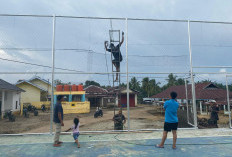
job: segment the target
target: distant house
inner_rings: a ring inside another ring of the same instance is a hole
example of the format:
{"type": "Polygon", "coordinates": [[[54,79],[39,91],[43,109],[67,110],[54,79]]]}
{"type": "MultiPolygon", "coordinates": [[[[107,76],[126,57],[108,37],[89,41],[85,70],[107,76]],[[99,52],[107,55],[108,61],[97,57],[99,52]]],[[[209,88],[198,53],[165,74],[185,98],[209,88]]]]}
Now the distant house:
{"type": "MultiPolygon", "coordinates": [[[[84,89],[86,92],[86,100],[87,98],[89,102],[90,100],[90,106],[93,107],[107,107],[112,106],[116,104],[118,104],[119,108],[122,104],[122,106],[126,106],[127,104],[127,96],[126,89],[122,87],[120,92],[121,94],[121,104],[119,104],[119,97],[116,93],[118,92],[118,87],[105,89],[94,85],[90,85],[84,89]]],[[[130,89],[129,92],[130,107],[134,107],[137,106],[137,96],[138,92],[130,89]]]]}
{"type": "Polygon", "coordinates": [[[93,107],[106,107],[107,105],[107,100],[110,99],[108,95],[108,91],[106,89],[93,85],[91,85],[83,89],[86,91],[86,99],[90,102],[90,106],[93,107]]]}
{"type": "Polygon", "coordinates": [[[36,76],[28,80],[19,80],[16,84],[16,86],[24,90],[25,91],[21,96],[21,104],[28,104],[28,103],[32,104],[36,102],[45,101],[50,101],[51,97],[51,86],[50,82],[39,77],[36,76]]]}
{"type": "Polygon", "coordinates": [[[5,81],[1,79],[0,80],[0,112],[2,119],[3,117],[5,112],[9,110],[12,110],[14,112],[20,112],[20,106],[21,92],[26,92],[20,88],[5,81]]]}
{"type": "MultiPolygon", "coordinates": [[[[117,103],[119,108],[122,104],[123,107],[127,106],[127,92],[126,88],[121,87],[120,91],[121,95],[121,104],[119,104],[119,96],[117,96],[116,101],[116,105],[117,103]]],[[[131,89],[129,89],[129,101],[130,107],[136,107],[137,105],[137,96],[139,92],[135,90],[131,89]]],[[[108,89],[109,93],[109,95],[118,95],[116,94],[118,91],[118,87],[113,87],[115,88],[110,88],[108,89]]]]}
{"type": "MultiPolygon", "coordinates": [[[[198,110],[203,107],[201,105],[208,101],[215,100],[217,104],[223,106],[227,105],[227,91],[224,89],[218,88],[217,86],[210,82],[206,83],[196,83],[195,85],[195,89],[197,105],[198,110]]],[[[178,95],[177,100],[181,105],[185,105],[187,101],[186,100],[186,92],[185,85],[180,85],[178,86],[172,86],[162,92],[152,96],[152,98],[163,100],[165,100],[169,99],[170,92],[174,91],[177,92],[178,95]]],[[[187,96],[190,104],[192,101],[192,87],[189,83],[189,85],[187,85],[187,96]]],[[[229,94],[231,99],[232,94],[231,91],[229,94]]]]}

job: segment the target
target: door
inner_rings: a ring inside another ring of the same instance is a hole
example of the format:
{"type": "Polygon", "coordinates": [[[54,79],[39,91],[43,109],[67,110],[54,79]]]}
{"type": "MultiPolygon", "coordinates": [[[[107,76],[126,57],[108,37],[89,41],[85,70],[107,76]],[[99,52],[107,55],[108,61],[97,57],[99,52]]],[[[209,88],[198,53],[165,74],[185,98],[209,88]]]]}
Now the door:
{"type": "MultiPolygon", "coordinates": [[[[126,107],[127,105],[127,95],[126,94],[122,94],[121,97],[121,103],[122,107],[126,107]]],[[[129,99],[130,103],[129,101],[130,107],[135,107],[135,95],[134,94],[130,94],[129,97],[129,99]]]]}
{"type": "Polygon", "coordinates": [[[131,107],[135,107],[135,96],[136,95],[132,94],[129,96],[130,106],[131,107]]]}

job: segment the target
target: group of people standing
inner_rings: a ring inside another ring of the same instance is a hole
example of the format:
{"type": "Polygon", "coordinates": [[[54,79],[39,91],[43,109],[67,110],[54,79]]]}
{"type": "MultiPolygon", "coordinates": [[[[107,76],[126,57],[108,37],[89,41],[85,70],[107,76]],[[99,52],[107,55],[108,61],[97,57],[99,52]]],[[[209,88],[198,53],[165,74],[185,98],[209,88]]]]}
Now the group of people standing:
{"type": "MultiPolygon", "coordinates": [[[[62,101],[64,101],[64,97],[61,95],[60,94],[57,98],[57,102],[54,108],[53,123],[54,121],[55,127],[55,131],[54,142],[53,146],[56,147],[60,147],[63,142],[59,140],[61,131],[61,127],[64,126],[63,117],[63,112],[62,101]]],[[[70,131],[71,129],[73,133],[73,137],[78,148],[80,148],[80,144],[78,140],[79,134],[80,134],[79,131],[80,121],[78,117],[75,117],[73,121],[73,125],[67,130],[65,131],[70,131]]],[[[122,113],[122,110],[119,110],[118,114],[117,114],[113,117],[114,125],[114,129],[117,130],[123,130],[123,127],[126,122],[126,118],[125,117],[122,113]]]]}
{"type": "MultiPolygon", "coordinates": [[[[168,133],[172,131],[173,137],[173,144],[171,148],[176,149],[177,134],[178,122],[177,112],[179,107],[179,103],[176,100],[177,96],[177,92],[171,92],[170,95],[170,100],[166,101],[163,106],[165,110],[165,118],[163,135],[160,144],[154,145],[158,148],[164,148],[164,144],[166,140],[168,133]]],[[[57,147],[61,146],[62,142],[59,139],[60,134],[61,130],[61,126],[64,126],[63,117],[63,110],[61,102],[64,100],[63,96],[58,96],[57,100],[58,100],[56,105],[55,106],[54,111],[54,115],[53,120],[55,124],[56,132],[55,130],[54,142],[53,147],[57,147]]],[[[126,117],[122,114],[122,110],[119,110],[118,114],[117,114],[113,117],[114,125],[115,123],[114,128],[116,130],[123,130],[123,127],[126,122],[126,117]]],[[[78,148],[80,148],[80,145],[78,139],[80,122],[78,117],[75,117],[73,123],[74,123],[68,131],[71,130],[73,131],[73,137],[78,148]]],[[[217,125],[218,115],[219,110],[218,106],[215,104],[211,106],[211,118],[213,121],[214,125],[218,126],[217,125]]]]}
{"type": "MultiPolygon", "coordinates": [[[[63,117],[63,110],[61,102],[64,101],[64,96],[60,95],[57,98],[57,102],[54,108],[53,123],[54,121],[55,127],[55,131],[54,142],[53,146],[56,147],[60,147],[63,142],[59,140],[61,131],[61,126],[64,126],[63,117]]],[[[78,148],[80,148],[80,145],[78,140],[79,132],[79,128],[80,124],[79,119],[78,117],[75,117],[73,121],[73,125],[66,131],[68,131],[72,130],[73,132],[73,137],[78,148]]]]}
{"type": "MultiPolygon", "coordinates": [[[[165,119],[163,137],[161,143],[155,146],[159,148],[164,148],[164,143],[167,137],[168,132],[172,130],[173,136],[173,149],[177,148],[176,147],[176,142],[177,136],[176,132],[178,124],[177,112],[179,105],[175,100],[177,96],[177,93],[174,92],[170,93],[171,100],[165,102],[164,107],[165,111],[166,109],[165,115],[165,119]]],[[[57,97],[57,102],[54,108],[54,113],[53,120],[55,124],[55,131],[54,142],[53,146],[56,147],[60,147],[63,142],[59,140],[60,135],[61,131],[61,127],[64,126],[63,117],[63,110],[61,102],[65,99],[61,95],[57,97]]],[[[117,130],[123,130],[123,127],[126,122],[126,117],[122,114],[122,110],[119,110],[118,114],[116,114],[113,118],[114,124],[114,129],[117,130]]],[[[73,122],[74,124],[66,131],[72,130],[73,132],[73,137],[78,148],[80,148],[80,145],[78,140],[79,134],[79,130],[80,122],[78,117],[75,117],[73,122]]]]}

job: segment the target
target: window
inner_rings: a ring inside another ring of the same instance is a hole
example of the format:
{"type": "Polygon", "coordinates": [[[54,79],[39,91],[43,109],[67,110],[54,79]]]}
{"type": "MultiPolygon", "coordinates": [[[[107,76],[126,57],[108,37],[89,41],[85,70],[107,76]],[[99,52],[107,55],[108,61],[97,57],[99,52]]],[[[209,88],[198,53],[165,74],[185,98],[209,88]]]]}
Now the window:
{"type": "Polygon", "coordinates": [[[18,107],[18,101],[16,101],[16,105],[15,109],[19,108],[18,107]]]}

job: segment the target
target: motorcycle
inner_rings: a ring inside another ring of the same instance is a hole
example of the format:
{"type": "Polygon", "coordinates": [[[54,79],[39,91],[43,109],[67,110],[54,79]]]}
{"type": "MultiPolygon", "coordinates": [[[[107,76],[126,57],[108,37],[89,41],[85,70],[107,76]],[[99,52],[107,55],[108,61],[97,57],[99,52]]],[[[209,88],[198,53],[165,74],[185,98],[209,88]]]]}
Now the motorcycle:
{"type": "Polygon", "coordinates": [[[101,108],[97,108],[96,112],[94,114],[94,118],[97,118],[100,117],[98,116],[103,117],[103,112],[101,108]]]}

